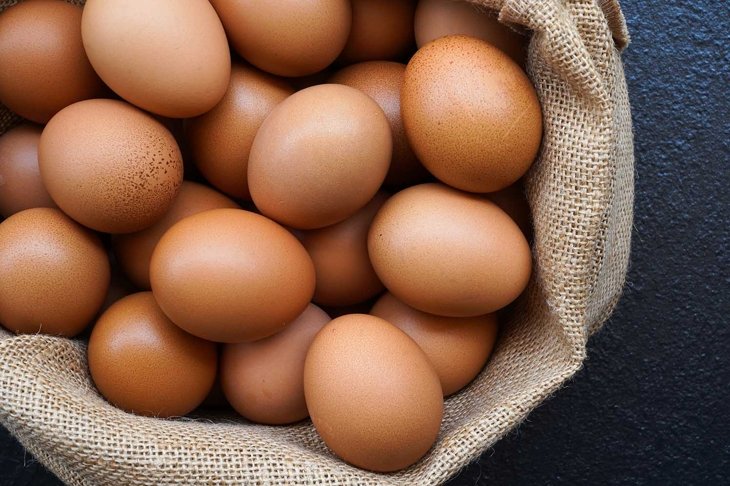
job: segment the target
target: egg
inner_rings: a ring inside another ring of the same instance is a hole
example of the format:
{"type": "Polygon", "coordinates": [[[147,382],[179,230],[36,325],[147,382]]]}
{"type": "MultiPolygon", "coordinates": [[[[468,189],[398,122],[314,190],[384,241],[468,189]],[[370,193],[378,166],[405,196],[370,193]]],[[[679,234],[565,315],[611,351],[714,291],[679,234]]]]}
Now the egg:
{"type": "Polygon", "coordinates": [[[249,188],[256,207],[265,215],[285,225],[300,229],[313,229],[335,224],[347,218],[370,201],[381,186],[389,167],[392,149],[392,138],[389,123],[382,110],[372,99],[357,89],[337,84],[326,84],[308,88],[292,95],[276,107],[263,123],[254,140],[249,160],[248,174],[249,188]]]}
{"type": "Polygon", "coordinates": [[[334,61],[345,46],[351,28],[352,12],[350,0],[312,0],[304,2],[297,0],[281,0],[274,2],[247,0],[210,0],[224,25],[233,48],[239,55],[258,68],[276,75],[296,77],[312,74],[322,70],[334,61]]]}
{"type": "Polygon", "coordinates": [[[38,148],[42,127],[30,124],[23,124],[8,131],[0,137],[0,215],[6,217],[26,209],[41,207],[56,207],[44,186],[38,167],[38,148]]]}
{"type": "Polygon", "coordinates": [[[160,123],[144,112],[122,101],[97,99],[78,102],[60,111],[43,130],[39,146],[39,167],[44,184],[54,201],[66,214],[87,227],[107,233],[127,233],[139,231],[150,226],[163,217],[172,204],[182,182],[183,168],[180,150],[172,134],[160,123]]]}
{"type": "Polygon", "coordinates": [[[530,209],[529,205],[525,196],[522,181],[518,182],[499,191],[487,194],[487,197],[509,215],[517,224],[528,239],[529,240],[532,234],[532,227],[530,209]]]}
{"type": "Polygon", "coordinates": [[[385,60],[396,59],[406,54],[414,43],[414,32],[413,22],[415,6],[415,2],[411,0],[352,0],[352,26],[347,42],[340,56],[340,61],[348,63],[375,60],[385,60]]]}
{"type": "Polygon", "coordinates": [[[368,248],[373,267],[388,290],[407,305],[428,313],[452,317],[473,317],[493,312],[507,305],[517,298],[527,285],[531,272],[531,252],[527,241],[519,228],[506,213],[495,204],[483,197],[458,191],[441,184],[433,183],[410,187],[389,198],[376,216],[369,231],[368,248]]]}
{"type": "Polygon", "coordinates": [[[423,352],[414,341],[396,327],[377,317],[359,314],[353,314],[338,318],[326,325],[316,336],[307,354],[304,369],[304,390],[307,406],[315,428],[328,447],[341,458],[354,466],[378,472],[390,472],[405,468],[415,463],[428,452],[438,435],[443,413],[443,398],[439,378],[423,352]]]}
{"type": "Polygon", "coordinates": [[[181,184],[180,190],[172,205],[162,218],[150,227],[135,233],[116,235],[112,238],[114,252],[120,265],[124,272],[136,286],[142,289],[150,289],[149,268],[152,254],[157,244],[166,231],[176,223],[185,218],[211,209],[228,208],[240,208],[237,204],[225,196],[206,186],[194,182],[186,181],[181,184]]]}
{"type": "Polygon", "coordinates": [[[308,416],[303,387],[303,373],[305,358],[310,345],[321,328],[330,321],[329,316],[317,306],[310,304],[305,311],[282,331],[270,337],[253,342],[225,345],[222,357],[220,374],[224,394],[234,409],[244,417],[255,422],[267,424],[286,424],[303,420],[308,416]]]}
{"type": "Polygon", "coordinates": [[[331,226],[315,230],[301,232],[299,238],[311,257],[315,267],[316,285],[313,301],[326,306],[348,306],[362,302],[374,296],[383,290],[383,286],[373,269],[368,256],[367,241],[368,230],[375,215],[387,199],[388,195],[380,191],[368,204],[346,220],[331,226]]]}
{"type": "Polygon", "coordinates": [[[92,380],[103,397],[117,407],[129,412],[156,417],[182,416],[192,411],[203,401],[211,389],[216,376],[217,356],[215,344],[190,335],[173,324],[158,307],[151,292],[143,292],[130,295],[116,302],[99,318],[90,336],[88,346],[88,364],[92,380]]]}
{"type": "Polygon", "coordinates": [[[506,53],[518,64],[524,65],[526,54],[526,38],[498,21],[497,12],[489,11],[470,2],[457,0],[419,0],[415,15],[415,35],[417,46],[421,47],[433,40],[450,35],[464,35],[481,39],[488,42],[506,53]]]}
{"type": "Polygon", "coordinates": [[[453,394],[465,387],[478,375],[491,355],[497,336],[497,319],[495,313],[481,316],[460,318],[436,316],[419,311],[408,306],[387,292],[375,304],[370,313],[391,323],[409,335],[423,350],[439,376],[444,396],[453,394]]]}
{"type": "Polygon", "coordinates": [[[156,0],[152,2],[145,0],[87,0],[83,13],[81,28],[83,43],[90,62],[99,75],[119,96],[145,110],[168,117],[179,118],[197,116],[213,108],[223,97],[228,87],[231,65],[230,53],[224,29],[215,11],[207,0],[156,0]]]}
{"type": "Polygon", "coordinates": [[[80,30],[82,15],[82,8],[60,0],[35,0],[22,2],[0,13],[0,102],[26,119],[39,123],[45,123],[56,113],[65,107],[78,101],[102,96],[106,89],[90,64],[83,47],[80,30]]]}
{"type": "Polygon", "coordinates": [[[0,324],[15,333],[39,333],[72,337],[78,334],[91,322],[104,301],[110,281],[110,267],[106,252],[97,236],[73,221],[56,208],[34,208],[17,213],[0,223],[0,324]]]}
{"type": "Polygon", "coordinates": [[[430,175],[416,157],[407,139],[401,116],[401,91],[405,74],[405,65],[400,63],[385,61],[371,61],[352,65],[340,70],[331,77],[329,82],[346,85],[360,90],[372,98],[383,110],[390,124],[392,135],[392,155],[390,167],[385,179],[385,183],[392,186],[399,186],[412,185],[426,180],[430,175]]]}
{"type": "Polygon", "coordinates": [[[234,343],[262,339],[280,331],[304,311],[314,293],[315,279],[314,268],[311,259],[299,241],[285,229],[264,216],[238,209],[214,209],[183,219],[167,231],[156,246],[150,265],[150,278],[152,290],[161,308],[174,323],[194,335],[217,342],[234,343]]]}
{"type": "Polygon", "coordinates": [[[517,181],[528,169],[537,155],[542,136],[542,114],[537,95],[530,81],[520,67],[505,54],[487,42],[466,36],[448,36],[436,40],[423,47],[416,53],[407,66],[402,93],[402,114],[407,136],[418,158],[428,170],[442,182],[462,190],[474,192],[490,192],[502,189],[517,181]]]}
{"type": "Polygon", "coordinates": [[[185,122],[185,131],[193,159],[200,172],[213,186],[232,197],[250,199],[247,178],[248,159],[252,143],[257,132],[264,120],[276,105],[293,93],[293,89],[282,80],[251,67],[242,65],[233,65],[228,90],[222,100],[211,111],[185,122]]]}

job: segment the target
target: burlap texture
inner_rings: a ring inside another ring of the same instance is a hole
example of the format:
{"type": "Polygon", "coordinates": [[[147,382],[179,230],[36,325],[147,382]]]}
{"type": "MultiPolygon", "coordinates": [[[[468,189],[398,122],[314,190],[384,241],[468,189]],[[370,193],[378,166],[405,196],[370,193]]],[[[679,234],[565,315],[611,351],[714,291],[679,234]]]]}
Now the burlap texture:
{"type": "MultiPolygon", "coordinates": [[[[518,303],[512,320],[504,325],[499,344],[485,371],[466,390],[447,400],[439,442],[423,460],[405,471],[385,476],[347,466],[329,453],[317,436],[310,422],[284,427],[257,426],[231,416],[168,420],[138,417],[113,408],[97,394],[88,376],[84,342],[38,335],[13,337],[0,329],[0,421],[40,461],[63,480],[72,485],[285,483],[432,484],[443,482],[491,446],[579,369],[585,357],[587,338],[608,318],[620,295],[628,265],[633,199],[633,151],[630,109],[619,52],[629,40],[617,1],[577,0],[473,0],[479,4],[499,11],[501,20],[533,32],[529,53],[528,70],[543,104],[545,133],[541,155],[527,177],[527,190],[535,227],[534,257],[536,270],[525,295],[518,303]]],[[[14,120],[0,109],[0,133],[14,120]]],[[[16,2],[0,0],[0,9],[16,2]]]]}

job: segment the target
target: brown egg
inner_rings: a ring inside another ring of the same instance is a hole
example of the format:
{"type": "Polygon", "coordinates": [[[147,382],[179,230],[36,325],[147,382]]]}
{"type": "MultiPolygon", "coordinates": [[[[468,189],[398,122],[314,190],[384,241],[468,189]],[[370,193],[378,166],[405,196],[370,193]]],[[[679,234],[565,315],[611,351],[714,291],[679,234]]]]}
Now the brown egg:
{"type": "Polygon", "coordinates": [[[103,303],[110,280],[110,267],[106,252],[96,235],[74,222],[57,209],[47,208],[34,208],[17,213],[0,224],[0,324],[12,331],[19,333],[39,333],[72,337],[81,332],[92,320],[103,303]]]}
{"type": "Polygon", "coordinates": [[[282,331],[270,337],[250,343],[229,344],[224,347],[220,373],[225,396],[236,411],[246,418],[255,422],[267,424],[287,424],[305,419],[308,415],[304,394],[303,381],[303,373],[305,358],[310,345],[318,331],[331,320],[327,314],[315,305],[310,304],[305,311],[282,331]]]}
{"type": "Polygon", "coordinates": [[[42,129],[38,125],[24,124],[8,131],[0,137],[0,215],[6,217],[26,209],[41,207],[48,207],[52,208],[56,206],[46,190],[41,178],[38,166],[38,146],[42,129]]]}
{"type": "Polygon", "coordinates": [[[147,228],[163,217],[172,204],[182,182],[183,169],[180,150],[171,133],[151,116],[122,101],[97,99],[79,102],[62,110],[48,123],[42,134],[39,147],[39,165],[44,184],[53,199],[63,211],[83,225],[99,231],[111,233],[129,233],[147,228]]]}
{"type": "Polygon", "coordinates": [[[424,456],[435,441],[439,432],[443,410],[443,398],[439,378],[423,352],[414,341],[396,327],[377,317],[359,314],[353,314],[335,319],[318,333],[307,354],[304,370],[304,390],[308,409],[316,430],[330,449],[344,460],[358,467],[379,472],[392,472],[409,466],[424,456]]]}
{"type": "Polygon", "coordinates": [[[383,286],[375,273],[369,260],[367,244],[368,230],[373,219],[380,208],[388,198],[387,194],[380,192],[365,206],[349,218],[334,225],[315,230],[301,232],[300,240],[309,253],[315,266],[316,284],[313,300],[320,304],[328,306],[347,306],[362,302],[374,296],[383,290],[383,286]]]}
{"type": "Polygon", "coordinates": [[[251,196],[258,209],[267,216],[286,225],[300,229],[314,229],[337,223],[347,218],[370,201],[381,185],[388,170],[392,148],[390,127],[382,109],[369,97],[356,89],[341,85],[328,84],[311,87],[295,93],[276,107],[262,125],[253,143],[249,160],[248,177],[251,196]]]}
{"type": "Polygon", "coordinates": [[[231,60],[229,48],[222,24],[208,0],[156,0],[152,2],[145,0],[87,0],[84,8],[81,28],[84,46],[92,65],[101,78],[122,98],[148,111],[173,118],[197,116],[213,108],[225,94],[229,81],[231,60]]]}
{"type": "Polygon", "coordinates": [[[461,192],[440,184],[433,183],[410,187],[391,197],[377,214],[371,226],[368,243],[369,252],[374,269],[388,290],[408,305],[424,312],[451,317],[473,317],[493,312],[512,302],[527,285],[531,272],[531,255],[528,243],[517,225],[496,205],[483,197],[461,192]]]}
{"type": "Polygon", "coordinates": [[[82,14],[81,8],[61,0],[35,0],[22,2],[0,14],[0,102],[21,116],[38,123],[45,123],[56,113],[70,104],[86,99],[102,96],[105,92],[105,87],[90,65],[83,47],[80,30],[82,14]]]}
{"type": "Polygon", "coordinates": [[[98,315],[104,312],[116,302],[129,295],[139,291],[124,275],[112,259],[111,274],[111,278],[108,290],[102,306],[99,310],[98,315]]]}
{"type": "Polygon", "coordinates": [[[185,122],[185,129],[192,156],[202,175],[215,187],[225,193],[237,198],[250,199],[247,178],[247,172],[249,153],[255,136],[260,126],[273,108],[294,92],[284,81],[250,67],[241,65],[234,65],[231,74],[230,84],[225,96],[215,108],[203,115],[185,122]]]}
{"type": "Polygon", "coordinates": [[[123,298],[110,307],[99,319],[92,331],[88,346],[88,362],[91,376],[99,392],[116,407],[137,414],[160,417],[182,416],[194,410],[205,398],[211,389],[216,376],[217,357],[215,344],[190,335],[173,324],[159,308],[151,292],[141,292],[123,298]]]}
{"type": "Polygon", "coordinates": [[[314,267],[307,252],[295,237],[281,226],[258,214],[238,209],[216,209],[189,217],[177,223],[162,237],[153,254],[150,267],[150,279],[153,292],[162,309],[176,324],[192,334],[214,341],[232,343],[261,339],[280,331],[304,311],[313,294],[315,283],[314,267]]]}
{"type": "Polygon", "coordinates": [[[504,24],[498,21],[496,12],[487,10],[467,1],[443,0],[420,0],[415,15],[415,35],[417,46],[421,47],[434,40],[449,35],[464,35],[481,39],[490,43],[506,53],[517,63],[522,66],[525,64],[527,38],[519,34],[504,24]]]}
{"type": "Polygon", "coordinates": [[[391,164],[385,180],[386,184],[398,186],[409,185],[425,181],[429,177],[429,173],[420,163],[413,152],[407,139],[401,116],[401,91],[405,74],[405,65],[400,63],[384,61],[373,61],[356,64],[345,68],[338,72],[330,79],[331,83],[346,85],[360,90],[372,98],[383,110],[390,124],[393,144],[391,164]]]}
{"type": "Polygon", "coordinates": [[[185,181],[167,213],[158,221],[154,225],[139,232],[114,236],[112,240],[114,252],[122,269],[134,284],[141,289],[150,289],[149,272],[150,261],[155,247],[166,231],[182,219],[211,209],[228,208],[240,208],[237,204],[225,196],[201,184],[185,181]]]}
{"type": "Polygon", "coordinates": [[[348,40],[340,56],[340,60],[347,63],[375,60],[382,60],[395,59],[405,55],[414,44],[414,36],[413,25],[415,2],[411,0],[352,0],[352,25],[348,40]]]}
{"type": "Polygon", "coordinates": [[[541,109],[535,90],[522,69],[503,53],[486,42],[465,36],[449,36],[433,41],[419,50],[408,64],[402,92],[402,115],[408,138],[416,154],[426,168],[440,180],[456,188],[473,192],[491,192],[504,188],[518,180],[528,169],[537,155],[542,135],[542,120],[541,109]]]}
{"type": "Polygon", "coordinates": [[[401,302],[389,292],[382,296],[371,310],[371,314],[381,318],[396,326],[410,336],[423,350],[439,376],[444,396],[448,396],[462,389],[474,379],[483,368],[492,352],[497,336],[497,319],[495,314],[463,318],[443,317],[425,313],[412,308],[401,302]]]}
{"type": "Polygon", "coordinates": [[[304,2],[297,0],[281,0],[274,2],[267,2],[251,0],[211,0],[225,28],[233,48],[246,60],[257,67],[273,74],[292,77],[308,75],[322,70],[335,60],[345,45],[350,31],[352,16],[350,0],[312,0],[304,2]]]}
{"type": "Polygon", "coordinates": [[[528,239],[530,239],[532,232],[531,216],[529,205],[526,199],[522,182],[518,182],[499,191],[487,194],[487,197],[509,215],[517,224],[528,239]]]}

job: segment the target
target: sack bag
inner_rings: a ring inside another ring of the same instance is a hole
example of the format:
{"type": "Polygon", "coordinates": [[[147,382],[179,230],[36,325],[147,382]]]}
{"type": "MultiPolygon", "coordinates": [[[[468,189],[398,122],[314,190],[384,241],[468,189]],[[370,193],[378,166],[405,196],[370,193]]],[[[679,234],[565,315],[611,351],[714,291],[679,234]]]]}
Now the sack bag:
{"type": "MultiPolygon", "coordinates": [[[[309,421],[283,427],[256,425],[232,415],[162,420],[128,414],[107,403],[95,390],[87,368],[85,342],[41,335],[13,336],[0,329],[0,422],[46,467],[69,485],[132,485],[264,483],[413,485],[441,483],[452,476],[521,422],[534,407],[555,391],[580,368],[585,357],[587,340],[609,317],[621,293],[628,264],[633,208],[633,148],[630,109],[620,54],[629,39],[618,1],[581,0],[472,0],[475,4],[498,11],[500,20],[531,33],[527,68],[541,101],[544,115],[544,140],[538,159],[526,177],[526,190],[534,221],[534,273],[526,293],[518,300],[509,322],[503,323],[499,342],[486,368],[469,387],[447,400],[439,440],[423,460],[403,471],[390,474],[376,474],[347,465],[328,451],[309,421]]],[[[0,134],[16,119],[6,110],[0,108],[0,134]]],[[[17,2],[0,0],[0,10],[17,2]]]]}

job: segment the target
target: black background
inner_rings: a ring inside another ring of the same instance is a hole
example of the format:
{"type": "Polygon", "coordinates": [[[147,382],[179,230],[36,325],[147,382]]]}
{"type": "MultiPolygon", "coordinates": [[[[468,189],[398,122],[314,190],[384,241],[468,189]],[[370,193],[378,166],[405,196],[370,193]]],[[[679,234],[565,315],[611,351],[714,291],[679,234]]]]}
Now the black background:
{"type": "MultiPolygon", "coordinates": [[[[625,1],[623,6],[633,40],[624,57],[633,108],[636,143],[636,211],[631,264],[625,296],[607,326],[591,340],[586,366],[563,390],[532,413],[524,423],[455,478],[452,485],[481,484],[535,485],[540,484],[639,484],[713,485],[730,484],[730,259],[728,252],[730,217],[730,89],[730,2],[722,0],[625,1]]],[[[51,485],[59,482],[29,455],[0,426],[0,485],[51,485]]]]}

